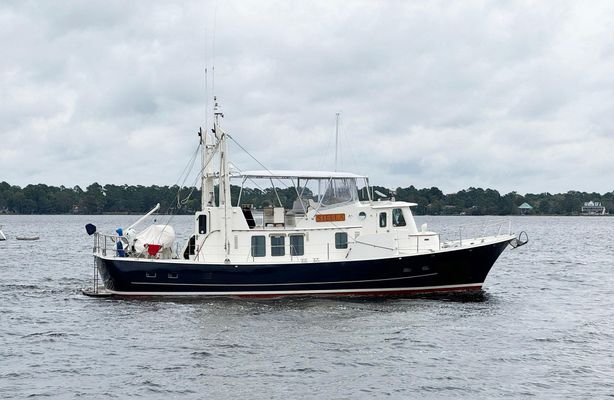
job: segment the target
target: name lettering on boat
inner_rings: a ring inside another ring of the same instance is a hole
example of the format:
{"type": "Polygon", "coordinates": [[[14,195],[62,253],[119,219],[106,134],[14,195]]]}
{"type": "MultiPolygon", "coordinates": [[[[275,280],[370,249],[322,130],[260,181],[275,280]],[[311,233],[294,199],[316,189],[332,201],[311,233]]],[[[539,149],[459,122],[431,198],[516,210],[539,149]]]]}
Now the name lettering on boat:
{"type": "Polygon", "coordinates": [[[317,214],[316,217],[316,222],[338,222],[345,221],[345,214],[343,213],[340,213],[336,214],[317,214]]]}

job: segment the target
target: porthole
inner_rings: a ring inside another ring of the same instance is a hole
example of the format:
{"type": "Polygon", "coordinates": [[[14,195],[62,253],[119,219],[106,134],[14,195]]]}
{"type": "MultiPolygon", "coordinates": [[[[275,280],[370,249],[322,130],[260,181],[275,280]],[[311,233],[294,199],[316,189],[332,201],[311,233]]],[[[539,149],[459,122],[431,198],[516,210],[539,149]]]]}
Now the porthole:
{"type": "Polygon", "coordinates": [[[168,278],[171,279],[178,279],[178,273],[168,273],[168,278]]]}
{"type": "Polygon", "coordinates": [[[360,212],[358,215],[358,216],[360,220],[364,220],[366,217],[366,213],[364,212],[360,212]]]}
{"type": "Polygon", "coordinates": [[[154,272],[146,272],[146,278],[156,278],[157,274],[154,272]]]}

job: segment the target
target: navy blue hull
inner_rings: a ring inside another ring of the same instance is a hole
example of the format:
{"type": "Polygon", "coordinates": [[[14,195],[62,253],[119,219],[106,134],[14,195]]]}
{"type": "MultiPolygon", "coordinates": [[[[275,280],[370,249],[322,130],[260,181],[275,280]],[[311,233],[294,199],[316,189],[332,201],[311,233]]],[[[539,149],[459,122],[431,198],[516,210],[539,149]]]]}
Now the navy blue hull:
{"type": "Polygon", "coordinates": [[[462,290],[479,289],[494,263],[507,245],[508,240],[499,243],[422,255],[407,256],[375,260],[280,264],[201,264],[185,261],[169,262],[132,259],[94,257],[107,290],[123,294],[180,294],[267,296],[299,294],[385,294],[447,290],[462,290]]]}

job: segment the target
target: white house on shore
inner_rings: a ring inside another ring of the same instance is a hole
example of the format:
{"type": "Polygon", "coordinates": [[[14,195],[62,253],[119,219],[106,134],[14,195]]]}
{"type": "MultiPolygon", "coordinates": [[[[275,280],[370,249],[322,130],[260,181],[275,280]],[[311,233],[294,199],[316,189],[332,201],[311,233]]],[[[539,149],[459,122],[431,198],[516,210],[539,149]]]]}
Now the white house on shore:
{"type": "Polygon", "coordinates": [[[587,202],[585,202],[581,209],[582,216],[583,215],[605,215],[606,211],[605,207],[601,205],[601,202],[591,201],[587,202]]]}

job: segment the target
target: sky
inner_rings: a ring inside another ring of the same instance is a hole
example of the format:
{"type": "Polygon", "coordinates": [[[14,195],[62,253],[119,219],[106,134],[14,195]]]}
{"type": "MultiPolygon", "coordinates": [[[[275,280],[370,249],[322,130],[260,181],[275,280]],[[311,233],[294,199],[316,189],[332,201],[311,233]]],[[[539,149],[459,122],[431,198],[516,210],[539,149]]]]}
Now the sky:
{"type": "MultiPolygon", "coordinates": [[[[269,169],[334,170],[335,114],[340,112],[338,169],[370,176],[372,184],[389,187],[440,187],[446,194],[471,187],[493,188],[503,193],[557,193],[572,190],[606,193],[614,190],[614,7],[613,1],[312,1],[36,1],[0,1],[0,180],[21,186],[39,183],[85,188],[90,184],[168,185],[195,182],[180,176],[198,146],[197,128],[211,125],[212,95],[216,95],[224,111],[223,129],[269,169]]],[[[229,155],[237,169],[262,169],[233,143],[229,155]]]]}

